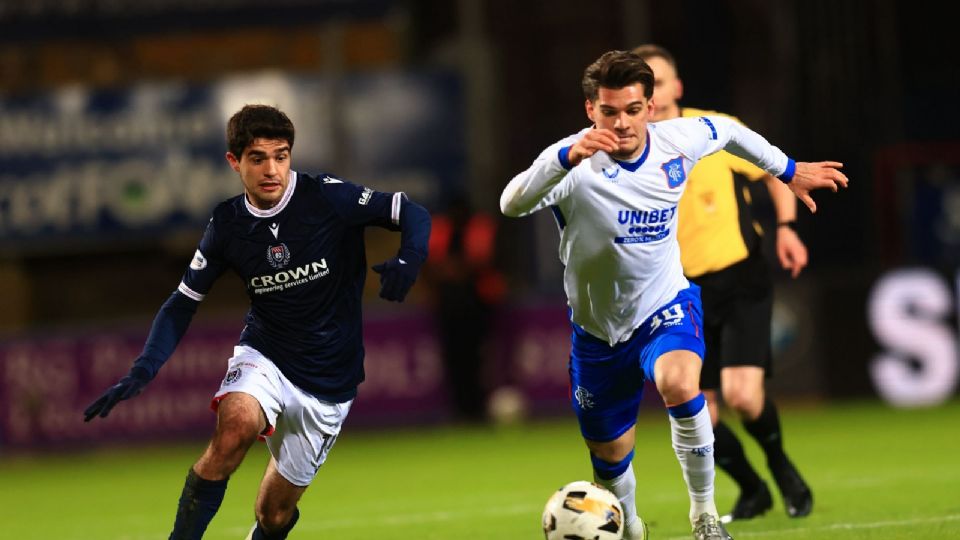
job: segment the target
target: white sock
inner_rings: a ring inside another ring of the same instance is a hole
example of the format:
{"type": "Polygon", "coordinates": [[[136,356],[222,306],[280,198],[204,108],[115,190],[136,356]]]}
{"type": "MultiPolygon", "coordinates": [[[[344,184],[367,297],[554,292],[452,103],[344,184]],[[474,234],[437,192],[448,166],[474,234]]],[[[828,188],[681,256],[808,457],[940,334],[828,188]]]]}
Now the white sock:
{"type": "Polygon", "coordinates": [[[702,409],[691,417],[682,418],[670,417],[673,447],[681,467],[684,479],[687,485],[691,503],[690,515],[691,525],[703,512],[718,516],[714,500],[714,480],[715,474],[713,448],[714,436],[708,408],[704,405],[702,409]]]}
{"type": "Polygon", "coordinates": [[[638,518],[635,499],[636,483],[635,474],[631,464],[621,475],[611,479],[602,479],[594,475],[595,482],[603,486],[614,494],[619,500],[623,509],[625,529],[631,527],[637,522],[638,518]]]}

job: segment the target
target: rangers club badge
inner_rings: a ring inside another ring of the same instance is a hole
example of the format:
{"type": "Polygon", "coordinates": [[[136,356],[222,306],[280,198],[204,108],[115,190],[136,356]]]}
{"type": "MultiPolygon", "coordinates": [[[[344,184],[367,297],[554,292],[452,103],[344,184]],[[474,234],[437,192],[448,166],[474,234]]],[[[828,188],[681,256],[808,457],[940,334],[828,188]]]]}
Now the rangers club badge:
{"type": "Polygon", "coordinates": [[[578,385],[574,395],[581,409],[588,409],[593,408],[595,404],[593,400],[594,396],[590,391],[583,387],[578,385]]]}
{"type": "Polygon", "coordinates": [[[668,184],[670,188],[675,188],[681,185],[685,181],[686,177],[681,156],[661,164],[661,168],[664,172],[667,178],[668,184]]]}
{"type": "Polygon", "coordinates": [[[269,246],[267,252],[267,259],[269,263],[273,268],[278,269],[282,268],[288,264],[291,257],[291,253],[285,244],[282,243],[278,245],[269,246]]]}

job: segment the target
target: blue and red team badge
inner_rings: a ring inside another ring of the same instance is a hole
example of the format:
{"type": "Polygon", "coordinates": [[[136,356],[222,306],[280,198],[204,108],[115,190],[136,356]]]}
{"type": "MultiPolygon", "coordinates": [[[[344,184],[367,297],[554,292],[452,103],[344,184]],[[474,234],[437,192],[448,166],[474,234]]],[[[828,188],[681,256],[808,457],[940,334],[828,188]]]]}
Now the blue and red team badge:
{"type": "Polygon", "coordinates": [[[291,253],[285,244],[281,243],[281,244],[268,247],[267,254],[267,258],[269,263],[273,268],[278,269],[286,266],[289,262],[291,257],[291,253]]]}
{"type": "Polygon", "coordinates": [[[668,184],[670,188],[675,188],[680,186],[685,181],[686,177],[683,166],[682,157],[677,157],[662,164],[661,168],[664,172],[667,178],[668,184]]]}
{"type": "Polygon", "coordinates": [[[236,382],[240,379],[242,375],[242,370],[239,368],[235,368],[237,369],[230,370],[226,375],[223,382],[223,385],[228,385],[232,384],[236,382]]]}

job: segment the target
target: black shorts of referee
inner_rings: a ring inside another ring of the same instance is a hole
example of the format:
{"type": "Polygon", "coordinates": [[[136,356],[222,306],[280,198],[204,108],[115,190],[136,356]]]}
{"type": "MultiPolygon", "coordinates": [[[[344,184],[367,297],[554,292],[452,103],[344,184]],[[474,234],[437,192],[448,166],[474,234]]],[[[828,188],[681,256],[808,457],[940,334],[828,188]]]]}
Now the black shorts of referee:
{"type": "Polygon", "coordinates": [[[721,368],[737,366],[757,366],[763,368],[768,378],[772,373],[771,328],[773,289],[771,274],[768,264],[759,250],[754,250],[745,259],[723,269],[689,279],[700,286],[704,318],[704,334],[706,350],[701,377],[701,388],[709,390],[719,389],[721,368]]]}

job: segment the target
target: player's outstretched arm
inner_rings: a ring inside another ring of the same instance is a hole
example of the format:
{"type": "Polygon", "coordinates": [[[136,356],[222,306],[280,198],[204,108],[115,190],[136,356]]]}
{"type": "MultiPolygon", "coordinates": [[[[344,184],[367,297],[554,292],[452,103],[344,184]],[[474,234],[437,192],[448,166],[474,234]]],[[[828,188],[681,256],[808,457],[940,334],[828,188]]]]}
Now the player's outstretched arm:
{"type": "Polygon", "coordinates": [[[815,189],[828,188],[837,193],[839,187],[848,188],[848,178],[839,170],[843,167],[842,163],[830,161],[822,162],[796,162],[796,169],[791,180],[786,184],[789,188],[809,209],[812,213],[816,213],[816,204],[809,194],[815,189]]]}
{"type": "MultiPolygon", "coordinates": [[[[694,155],[701,156],[708,155],[722,148],[752,163],[783,180],[791,190],[812,212],[816,212],[816,205],[809,193],[814,189],[829,188],[836,192],[839,187],[847,187],[848,179],[840,170],[842,163],[830,161],[818,162],[793,162],[779,149],[769,143],[763,136],[728,118],[717,116],[710,116],[697,119],[711,130],[699,129],[699,136],[690,138],[695,142],[691,145],[694,155]]],[[[675,119],[668,125],[684,127],[682,121],[687,121],[686,128],[691,124],[690,119],[675,119]]]]}
{"type": "Polygon", "coordinates": [[[401,204],[399,221],[401,230],[401,243],[398,255],[371,268],[380,275],[380,297],[391,301],[402,302],[415,282],[420,268],[428,254],[428,245],[431,227],[431,220],[428,210],[417,204],[403,197],[401,204]]]}
{"type": "Polygon", "coordinates": [[[135,361],[128,374],[109,388],[96,400],[84,410],[84,421],[88,422],[95,417],[105,418],[116,404],[122,401],[139,395],[171,355],[187,329],[199,303],[176,290],[160,309],[154,321],[142,353],[135,361]]]}

